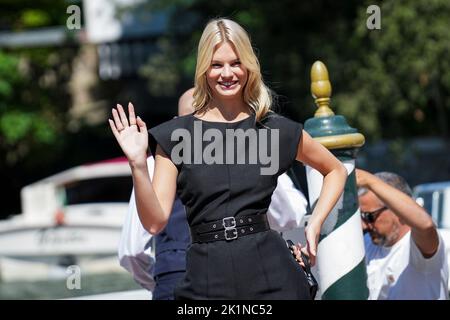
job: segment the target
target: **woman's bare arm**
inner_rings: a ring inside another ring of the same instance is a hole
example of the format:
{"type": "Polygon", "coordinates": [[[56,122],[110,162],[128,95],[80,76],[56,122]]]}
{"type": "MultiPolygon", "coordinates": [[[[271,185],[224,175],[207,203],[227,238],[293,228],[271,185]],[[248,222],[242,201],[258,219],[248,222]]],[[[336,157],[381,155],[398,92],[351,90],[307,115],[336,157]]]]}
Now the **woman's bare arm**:
{"type": "Polygon", "coordinates": [[[177,170],[175,166],[171,161],[164,153],[158,145],[155,158],[155,168],[152,182],[146,173],[147,168],[142,168],[139,166],[131,166],[132,170],[133,184],[134,184],[136,205],[139,216],[144,228],[154,235],[159,233],[167,224],[172,208],[175,197],[176,189],[177,170]]]}
{"type": "Polygon", "coordinates": [[[322,188],[317,202],[314,208],[306,230],[307,244],[312,266],[315,262],[316,250],[321,227],[323,223],[337,202],[343,191],[347,177],[347,170],[339,160],[327,149],[319,143],[312,139],[309,134],[303,131],[302,137],[299,142],[298,146],[296,159],[317,170],[324,176],[322,188]]]}
{"type": "Polygon", "coordinates": [[[155,157],[155,167],[153,181],[151,181],[148,173],[147,162],[148,134],[146,125],[140,118],[135,116],[133,105],[130,103],[128,107],[129,111],[129,117],[128,119],[121,105],[117,105],[117,110],[113,108],[112,112],[114,120],[109,120],[111,129],[115,137],[126,156],[130,164],[135,192],[136,207],[143,227],[152,234],[157,234],[164,228],[167,223],[172,207],[176,190],[177,168],[164,153],[158,145],[155,157]]]}

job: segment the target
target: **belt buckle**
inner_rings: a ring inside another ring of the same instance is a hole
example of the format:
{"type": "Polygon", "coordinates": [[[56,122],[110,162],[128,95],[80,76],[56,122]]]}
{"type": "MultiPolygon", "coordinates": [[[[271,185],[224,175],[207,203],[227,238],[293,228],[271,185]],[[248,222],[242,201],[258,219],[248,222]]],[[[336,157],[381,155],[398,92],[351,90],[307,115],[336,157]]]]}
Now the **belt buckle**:
{"type": "Polygon", "coordinates": [[[238,235],[238,233],[236,227],[236,221],[234,217],[225,217],[227,218],[223,218],[222,224],[225,229],[224,231],[225,239],[228,240],[232,240],[237,239],[238,235]],[[229,234],[230,231],[232,233],[231,236],[228,236],[229,234]]]}

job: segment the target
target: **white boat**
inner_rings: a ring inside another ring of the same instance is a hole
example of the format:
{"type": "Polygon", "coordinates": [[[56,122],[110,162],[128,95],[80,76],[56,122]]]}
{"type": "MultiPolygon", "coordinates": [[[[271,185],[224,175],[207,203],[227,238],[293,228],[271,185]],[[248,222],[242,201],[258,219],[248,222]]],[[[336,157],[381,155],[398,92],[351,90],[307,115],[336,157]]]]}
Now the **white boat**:
{"type": "MultiPolygon", "coordinates": [[[[414,197],[416,199],[417,203],[424,207],[431,216],[437,227],[445,245],[446,249],[448,267],[450,275],[450,181],[443,182],[438,182],[421,184],[416,186],[413,191],[414,197]]],[[[450,292],[450,280],[447,286],[450,292]]]]}
{"type": "Polygon", "coordinates": [[[65,270],[70,265],[79,265],[83,272],[124,271],[118,264],[117,255],[118,242],[132,187],[131,172],[125,157],[79,166],[51,176],[27,186],[21,190],[21,203],[23,213],[0,222],[0,280],[9,281],[28,278],[47,278],[53,275],[67,276],[65,270]]]}

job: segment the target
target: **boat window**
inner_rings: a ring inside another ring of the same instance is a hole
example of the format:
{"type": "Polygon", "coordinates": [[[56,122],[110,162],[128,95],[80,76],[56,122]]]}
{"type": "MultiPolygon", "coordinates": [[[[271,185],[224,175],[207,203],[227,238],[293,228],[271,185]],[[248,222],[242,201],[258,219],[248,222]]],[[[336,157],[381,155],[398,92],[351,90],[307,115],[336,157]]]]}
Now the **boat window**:
{"type": "Polygon", "coordinates": [[[424,208],[430,215],[432,214],[433,200],[433,192],[420,192],[416,197],[416,202],[424,208]]]}
{"type": "Polygon", "coordinates": [[[439,191],[438,194],[437,206],[438,206],[437,212],[438,220],[438,225],[437,223],[438,228],[442,228],[443,226],[443,221],[444,203],[444,193],[443,191],[439,191]]]}
{"type": "Polygon", "coordinates": [[[117,177],[111,177],[90,179],[78,181],[64,186],[66,192],[65,203],[67,205],[95,203],[112,202],[128,202],[130,198],[132,187],[132,180],[130,176],[119,176],[117,177]]]}
{"type": "Polygon", "coordinates": [[[441,228],[446,229],[450,229],[450,187],[449,187],[443,191],[442,198],[442,219],[441,228]]]}
{"type": "Polygon", "coordinates": [[[422,206],[432,217],[438,228],[442,227],[443,202],[444,198],[442,191],[437,190],[435,191],[419,192],[416,197],[416,202],[422,206]]]}

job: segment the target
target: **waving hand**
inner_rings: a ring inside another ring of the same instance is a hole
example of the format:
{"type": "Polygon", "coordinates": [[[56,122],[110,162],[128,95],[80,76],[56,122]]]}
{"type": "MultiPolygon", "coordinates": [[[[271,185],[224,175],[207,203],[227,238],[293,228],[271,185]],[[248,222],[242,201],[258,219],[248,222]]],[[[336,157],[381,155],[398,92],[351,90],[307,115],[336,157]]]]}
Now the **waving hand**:
{"type": "Polygon", "coordinates": [[[117,104],[117,111],[114,107],[112,110],[113,120],[109,119],[109,123],[112,131],[122,150],[128,159],[129,162],[146,162],[148,143],[148,134],[146,125],[139,116],[136,117],[133,105],[129,102],[128,107],[129,118],[120,104],[117,104]]]}

